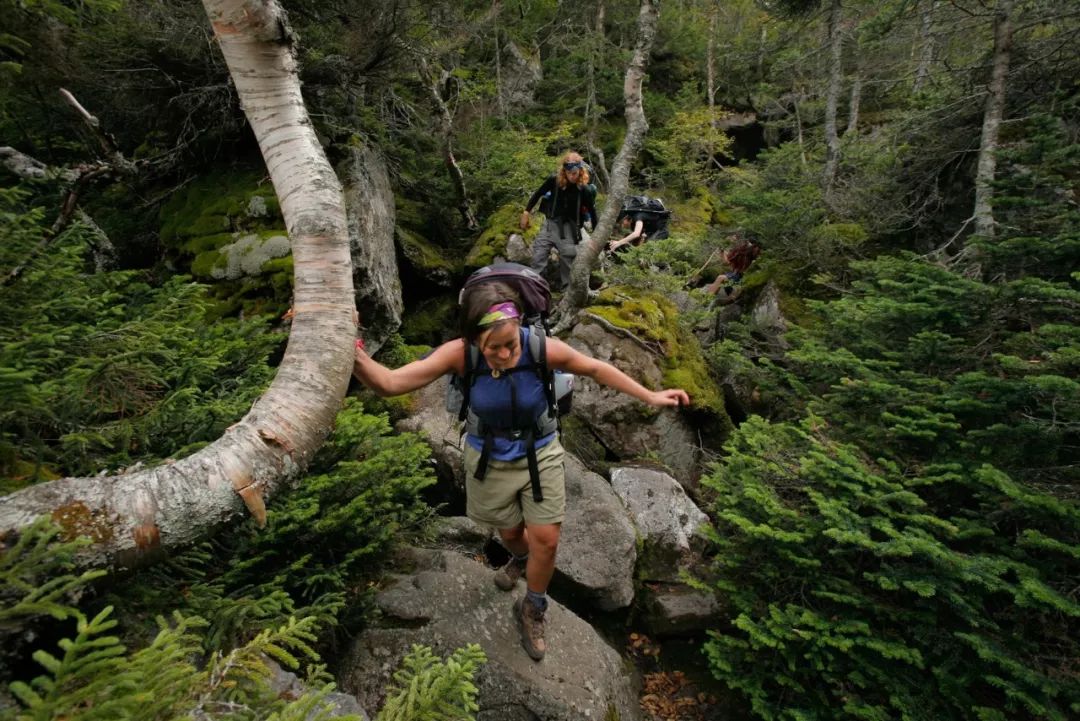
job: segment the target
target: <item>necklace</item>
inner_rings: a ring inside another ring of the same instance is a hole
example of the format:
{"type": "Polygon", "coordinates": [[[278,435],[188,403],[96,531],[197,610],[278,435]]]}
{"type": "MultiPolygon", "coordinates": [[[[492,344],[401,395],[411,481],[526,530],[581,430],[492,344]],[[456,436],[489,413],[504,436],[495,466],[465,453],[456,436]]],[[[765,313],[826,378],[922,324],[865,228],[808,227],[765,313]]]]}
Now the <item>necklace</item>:
{"type": "Polygon", "coordinates": [[[492,378],[499,378],[502,372],[498,369],[493,369],[492,368],[491,373],[492,378]]]}

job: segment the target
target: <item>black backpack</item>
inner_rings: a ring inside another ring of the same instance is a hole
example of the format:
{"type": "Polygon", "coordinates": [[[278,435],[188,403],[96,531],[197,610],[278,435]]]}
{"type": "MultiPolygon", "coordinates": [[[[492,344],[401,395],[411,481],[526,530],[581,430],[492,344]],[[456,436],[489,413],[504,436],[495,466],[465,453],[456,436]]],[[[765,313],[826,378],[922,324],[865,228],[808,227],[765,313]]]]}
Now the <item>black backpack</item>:
{"type": "Polygon", "coordinates": [[[667,228],[672,213],[666,207],[661,199],[643,195],[625,196],[617,221],[619,222],[628,215],[645,215],[646,232],[653,239],[660,239],[668,237],[667,228]]]}
{"type": "Polygon", "coordinates": [[[550,287],[542,277],[530,268],[516,263],[497,263],[477,270],[467,278],[459,295],[459,306],[463,300],[465,291],[483,283],[501,281],[517,290],[522,299],[524,317],[521,324],[530,328],[528,350],[531,363],[518,368],[534,370],[544,387],[548,402],[548,411],[526,428],[500,429],[486,428],[469,406],[470,391],[477,377],[491,371],[479,368],[480,351],[473,343],[466,346],[464,376],[451,375],[447,396],[447,410],[456,413],[459,421],[465,421],[467,432],[485,438],[484,448],[475,475],[480,481],[485,474],[493,438],[500,434],[522,439],[527,443],[529,467],[534,500],[542,501],[533,443],[535,438],[561,431],[559,417],[571,409],[574,375],[555,371],[548,367],[546,359],[547,330],[545,324],[551,305],[550,287]]]}

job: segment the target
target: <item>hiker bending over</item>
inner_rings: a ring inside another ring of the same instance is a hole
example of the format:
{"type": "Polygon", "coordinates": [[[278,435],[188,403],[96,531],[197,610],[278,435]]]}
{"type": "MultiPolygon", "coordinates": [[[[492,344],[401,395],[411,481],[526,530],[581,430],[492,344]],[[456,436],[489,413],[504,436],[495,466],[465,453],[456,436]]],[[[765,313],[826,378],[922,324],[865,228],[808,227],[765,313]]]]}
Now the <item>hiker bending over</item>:
{"type": "MultiPolygon", "coordinates": [[[[549,413],[549,397],[531,356],[529,337],[535,327],[522,327],[522,297],[512,286],[498,280],[469,288],[462,295],[461,337],[442,344],[426,357],[392,370],[378,363],[357,347],[353,375],[382,397],[412,392],[448,374],[472,378],[468,402],[479,421],[467,434],[464,453],[468,517],[478,524],[497,528],[503,543],[513,556],[493,579],[500,589],[510,591],[524,572],[528,593],[513,606],[525,650],[536,661],[545,655],[544,620],[548,602],[546,592],[553,573],[565,505],[564,452],[554,428],[543,435],[535,433],[549,413]],[[466,358],[470,345],[477,347],[475,371],[467,373],[466,358]]],[[[555,337],[546,338],[546,362],[549,367],[584,376],[655,406],[674,406],[690,403],[687,393],[680,389],[650,391],[610,364],[586,356],[555,337]]]]}
{"type": "Polygon", "coordinates": [[[622,250],[632,245],[637,246],[649,239],[659,240],[669,237],[667,224],[670,214],[661,200],[642,196],[627,196],[616,221],[625,232],[629,231],[625,236],[608,244],[608,250],[614,252],[622,250]]]}
{"type": "Polygon", "coordinates": [[[541,209],[545,214],[545,221],[533,244],[532,269],[542,275],[547,267],[550,251],[553,246],[559,254],[559,271],[560,287],[565,288],[569,283],[571,265],[577,251],[576,245],[581,239],[581,229],[584,217],[597,218],[595,206],[595,187],[589,184],[589,172],[580,154],[570,151],[561,158],[556,174],[549,176],[530,198],[520,220],[520,227],[524,230],[529,226],[531,209],[544,197],[541,209]]]}
{"type": "Polygon", "coordinates": [[[706,287],[706,292],[715,295],[723,289],[724,295],[731,295],[736,284],[740,282],[744,274],[761,252],[761,248],[750,239],[739,239],[732,247],[724,252],[723,257],[724,262],[732,269],[728,272],[719,274],[713,282],[706,287]]]}

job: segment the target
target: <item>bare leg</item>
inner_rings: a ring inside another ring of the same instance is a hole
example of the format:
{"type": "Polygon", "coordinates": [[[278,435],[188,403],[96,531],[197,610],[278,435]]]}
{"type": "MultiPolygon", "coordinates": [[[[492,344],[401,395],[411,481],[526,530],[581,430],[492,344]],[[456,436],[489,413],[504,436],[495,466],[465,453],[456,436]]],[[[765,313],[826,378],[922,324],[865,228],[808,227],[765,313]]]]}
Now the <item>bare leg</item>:
{"type": "Polygon", "coordinates": [[[528,525],[526,537],[529,553],[529,558],[526,569],[526,580],[528,589],[535,593],[546,593],[549,584],[554,572],[556,554],[561,528],[561,524],[528,525]]]}
{"type": "Polygon", "coordinates": [[[524,523],[516,527],[507,529],[497,529],[504,546],[514,555],[518,557],[525,556],[529,551],[528,535],[524,523]]]}

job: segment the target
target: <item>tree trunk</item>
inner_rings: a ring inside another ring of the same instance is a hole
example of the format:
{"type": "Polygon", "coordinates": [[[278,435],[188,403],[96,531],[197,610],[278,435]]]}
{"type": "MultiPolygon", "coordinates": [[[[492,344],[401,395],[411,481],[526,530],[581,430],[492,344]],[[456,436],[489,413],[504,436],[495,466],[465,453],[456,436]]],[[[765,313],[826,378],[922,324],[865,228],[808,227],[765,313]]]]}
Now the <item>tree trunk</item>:
{"type": "Polygon", "coordinates": [[[933,16],[937,6],[937,0],[924,0],[921,10],[920,45],[920,56],[916,71],[912,89],[916,93],[920,91],[928,79],[934,55],[934,38],[932,32],[933,16]]]}
{"type": "Polygon", "coordinates": [[[823,186],[827,201],[831,193],[837,170],[840,151],[839,139],[837,127],[837,115],[842,73],[842,31],[841,27],[842,13],[841,0],[831,0],[828,18],[829,66],[829,79],[827,92],[824,125],[826,149],[826,157],[823,175],[823,186]]]}
{"type": "Polygon", "coordinates": [[[659,0],[641,0],[637,26],[637,35],[634,52],[624,77],[624,98],[627,127],[624,141],[613,163],[607,201],[590,238],[578,245],[578,254],[573,264],[570,284],[558,309],[561,326],[565,326],[576,312],[585,305],[588,295],[588,280],[603,247],[614,229],[615,220],[628,189],[630,168],[639,151],[648,128],[642,102],[642,84],[649,56],[656,34],[659,10],[659,0]]]}
{"type": "Polygon", "coordinates": [[[590,50],[587,68],[587,95],[585,116],[587,132],[586,139],[587,149],[600,187],[604,189],[609,188],[610,178],[603,150],[596,140],[596,131],[599,120],[599,104],[596,93],[595,70],[605,42],[604,28],[606,9],[605,0],[597,0],[593,46],[590,50]]]}
{"type": "Polygon", "coordinates": [[[1000,124],[1003,118],[1006,95],[1006,84],[1009,67],[1012,38],[1011,14],[1014,0],[999,0],[995,12],[995,38],[992,70],[985,107],[975,183],[974,234],[989,238],[995,235],[995,223],[992,210],[993,191],[1000,124]]]}
{"type": "Polygon", "coordinates": [[[28,526],[38,515],[49,514],[70,534],[89,536],[93,542],[81,562],[95,566],[129,567],[148,563],[166,550],[189,545],[215,528],[237,520],[246,506],[261,524],[265,519],[264,499],[303,471],[331,428],[347,386],[353,359],[354,305],[346,224],[340,185],[322,151],[304,107],[297,75],[292,35],[280,6],[273,0],[203,0],[239,96],[270,173],[293,246],[295,316],[286,353],[271,386],[246,415],[213,444],[184,459],[137,472],[110,477],[68,478],[33,486],[0,499],[0,537],[28,526]]]}
{"type": "Polygon", "coordinates": [[[453,120],[443,93],[443,88],[448,75],[445,71],[437,75],[432,71],[425,60],[420,59],[420,74],[428,86],[435,108],[438,121],[438,135],[444,160],[457,196],[459,212],[469,231],[477,229],[478,225],[462,172],[454,157],[453,146],[453,120]]]}
{"type": "Polygon", "coordinates": [[[851,133],[856,131],[858,125],[861,96],[862,78],[861,71],[857,70],[853,80],[850,96],[848,121],[845,133],[851,133]]]}
{"type": "Polygon", "coordinates": [[[717,125],[715,110],[716,74],[716,37],[719,12],[719,3],[714,1],[711,5],[709,13],[709,21],[708,38],[706,52],[706,66],[707,100],[711,125],[715,129],[717,125]]]}

